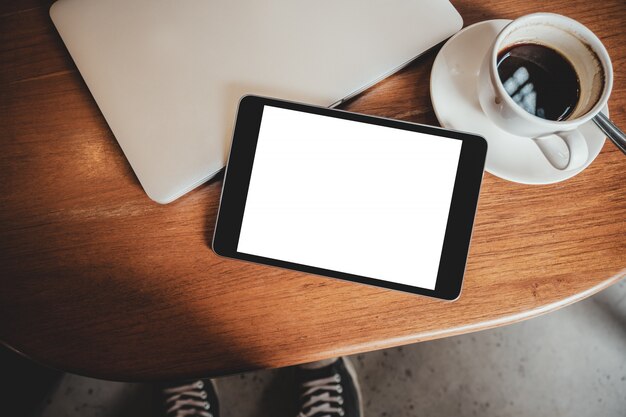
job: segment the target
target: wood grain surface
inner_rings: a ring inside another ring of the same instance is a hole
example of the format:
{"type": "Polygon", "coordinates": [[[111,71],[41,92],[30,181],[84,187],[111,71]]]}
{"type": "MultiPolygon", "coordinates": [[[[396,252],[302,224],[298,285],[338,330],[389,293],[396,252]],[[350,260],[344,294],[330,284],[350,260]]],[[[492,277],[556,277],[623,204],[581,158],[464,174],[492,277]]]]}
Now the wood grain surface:
{"type": "MultiPolygon", "coordinates": [[[[516,184],[485,174],[463,292],[459,300],[452,303],[320,277],[218,258],[209,250],[222,180],[218,177],[170,205],[160,206],[146,197],[48,17],[49,1],[0,1],[0,340],[20,352],[47,365],[82,374],[117,380],[153,380],[217,375],[268,367],[278,367],[453,335],[506,324],[547,312],[581,299],[616,282],[626,274],[626,196],[624,190],[625,157],[608,141],[595,162],[578,176],[559,184],[538,186],[516,184]]],[[[467,25],[487,19],[516,17],[535,11],[559,12],[583,22],[603,40],[614,62],[615,84],[609,104],[613,120],[626,127],[626,3],[622,1],[483,1],[453,0],[467,25]]],[[[374,86],[343,107],[349,110],[428,124],[438,124],[429,99],[429,75],[436,51],[432,51],[399,73],[374,86]]]]}

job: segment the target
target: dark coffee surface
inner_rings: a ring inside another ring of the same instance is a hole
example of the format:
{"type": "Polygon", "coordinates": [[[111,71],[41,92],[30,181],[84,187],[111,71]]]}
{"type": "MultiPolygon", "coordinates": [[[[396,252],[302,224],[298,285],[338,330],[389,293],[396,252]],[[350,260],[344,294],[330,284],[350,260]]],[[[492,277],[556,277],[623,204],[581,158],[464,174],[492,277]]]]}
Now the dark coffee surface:
{"type": "Polygon", "coordinates": [[[539,44],[525,43],[520,43],[503,50],[498,55],[497,67],[500,79],[505,89],[518,105],[530,113],[541,118],[558,121],[567,119],[572,113],[579,99],[580,86],[577,74],[570,61],[554,49],[539,44]]]}

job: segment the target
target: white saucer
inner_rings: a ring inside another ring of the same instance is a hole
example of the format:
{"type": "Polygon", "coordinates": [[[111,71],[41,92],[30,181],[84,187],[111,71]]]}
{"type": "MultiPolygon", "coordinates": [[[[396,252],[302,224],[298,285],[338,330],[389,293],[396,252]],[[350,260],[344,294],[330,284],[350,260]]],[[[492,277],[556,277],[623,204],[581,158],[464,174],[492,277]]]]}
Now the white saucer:
{"type": "MultiPolygon", "coordinates": [[[[589,152],[589,159],[581,168],[565,171],[554,168],[548,161],[538,146],[530,139],[513,135],[502,130],[490,121],[482,111],[476,91],[478,72],[483,59],[495,37],[510,20],[491,20],[474,24],[460,31],[444,45],[437,56],[432,68],[430,89],[432,102],[437,118],[443,127],[475,133],[484,137],[489,142],[485,169],[492,174],[507,180],[527,184],[549,184],[565,180],[574,176],[583,170],[597,157],[605,141],[605,136],[591,121],[579,128],[587,141],[589,152]]],[[[559,138],[553,135],[545,139],[549,146],[565,146],[559,138]]],[[[606,107],[602,112],[609,113],[606,107]]]]}

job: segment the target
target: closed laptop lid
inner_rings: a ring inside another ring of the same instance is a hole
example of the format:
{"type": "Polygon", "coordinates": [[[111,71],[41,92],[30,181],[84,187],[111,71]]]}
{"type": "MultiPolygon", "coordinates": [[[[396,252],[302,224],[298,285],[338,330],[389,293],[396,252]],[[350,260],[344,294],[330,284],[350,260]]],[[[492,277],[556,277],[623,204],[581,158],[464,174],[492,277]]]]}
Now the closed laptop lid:
{"type": "Polygon", "coordinates": [[[393,72],[429,48],[455,33],[462,25],[461,17],[447,0],[270,0],[266,1],[252,0],[58,0],[49,11],[53,21],[123,151],[147,194],[158,203],[170,202],[213,176],[225,165],[237,103],[241,96],[250,93],[328,106],[370,85],[393,72]]]}

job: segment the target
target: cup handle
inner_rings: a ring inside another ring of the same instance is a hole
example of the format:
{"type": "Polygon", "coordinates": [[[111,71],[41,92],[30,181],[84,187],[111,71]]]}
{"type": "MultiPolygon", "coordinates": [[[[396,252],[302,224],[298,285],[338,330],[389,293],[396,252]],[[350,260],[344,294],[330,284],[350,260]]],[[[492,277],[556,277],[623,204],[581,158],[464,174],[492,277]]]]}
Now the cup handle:
{"type": "Polygon", "coordinates": [[[566,146],[569,154],[568,156],[564,151],[563,146],[554,146],[557,144],[550,143],[548,137],[541,137],[535,138],[535,141],[550,163],[558,170],[571,170],[579,168],[585,164],[589,156],[589,152],[587,142],[582,134],[579,130],[573,130],[553,133],[558,136],[566,146]]]}

